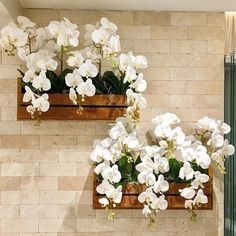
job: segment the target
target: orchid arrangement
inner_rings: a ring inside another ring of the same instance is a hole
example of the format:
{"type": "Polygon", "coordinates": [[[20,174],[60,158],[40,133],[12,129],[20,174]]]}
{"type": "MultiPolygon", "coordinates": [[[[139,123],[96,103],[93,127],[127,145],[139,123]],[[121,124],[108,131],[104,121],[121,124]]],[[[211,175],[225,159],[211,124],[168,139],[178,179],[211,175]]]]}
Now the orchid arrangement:
{"type": "Polygon", "coordinates": [[[188,187],[179,190],[180,194],[185,200],[185,207],[191,214],[191,220],[196,220],[196,213],[195,211],[199,206],[208,202],[208,198],[204,193],[204,184],[209,181],[208,169],[213,162],[223,174],[224,172],[224,162],[227,157],[234,154],[235,149],[223,135],[230,133],[230,126],[223,122],[205,117],[199,120],[196,125],[196,133],[191,136],[186,136],[180,126],[180,119],[174,114],[170,113],[166,113],[156,117],[152,121],[155,126],[149,133],[151,140],[151,145],[145,145],[140,143],[137,136],[138,130],[138,125],[128,114],[122,118],[118,118],[112,127],[109,132],[109,137],[101,141],[96,141],[94,145],[94,149],[91,155],[91,159],[96,165],[94,172],[96,173],[99,184],[96,191],[105,196],[99,199],[100,204],[107,209],[112,209],[109,218],[114,218],[114,209],[118,203],[122,202],[122,190],[127,183],[134,185],[141,185],[141,191],[138,197],[138,201],[143,204],[143,208],[142,213],[150,219],[149,224],[155,223],[154,216],[160,211],[167,209],[168,205],[165,195],[169,188],[169,183],[174,182],[183,182],[188,183],[188,187]]]}
{"type": "Polygon", "coordinates": [[[64,18],[60,21],[53,21],[49,22],[48,26],[43,28],[37,28],[35,23],[23,16],[18,16],[16,22],[11,22],[0,31],[0,45],[9,56],[14,56],[16,53],[25,64],[25,72],[20,71],[22,78],[22,86],[25,93],[22,101],[30,103],[27,109],[32,118],[37,117],[43,112],[47,112],[50,107],[49,97],[51,93],[68,93],[69,97],[73,104],[81,105],[86,97],[91,97],[97,94],[128,94],[130,100],[142,100],[140,93],[146,89],[146,82],[143,77],[143,74],[136,71],[147,67],[147,59],[141,55],[135,56],[130,52],[127,54],[120,54],[121,49],[117,26],[104,17],[94,25],[86,25],[85,42],[85,48],[78,50],[80,33],[76,24],[71,23],[68,19],[64,18]],[[103,60],[109,61],[111,65],[111,71],[106,71],[102,74],[101,69],[103,60]],[[67,62],[68,68],[63,69],[65,60],[67,62]],[[138,95],[140,98],[133,98],[138,95]]]}

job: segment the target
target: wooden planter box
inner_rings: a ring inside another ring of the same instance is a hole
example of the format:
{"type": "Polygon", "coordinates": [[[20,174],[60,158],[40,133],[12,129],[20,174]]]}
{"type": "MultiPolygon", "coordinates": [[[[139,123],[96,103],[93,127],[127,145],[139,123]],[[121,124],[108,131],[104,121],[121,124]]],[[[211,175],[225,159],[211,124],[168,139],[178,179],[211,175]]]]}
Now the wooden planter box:
{"type": "MultiPolygon", "coordinates": [[[[46,120],[107,120],[113,120],[121,116],[125,113],[127,106],[127,95],[96,95],[92,97],[86,97],[84,102],[80,102],[80,105],[82,105],[83,110],[80,110],[78,105],[74,105],[69,98],[69,94],[49,94],[50,107],[48,111],[41,114],[39,119],[46,120]]],[[[31,115],[26,111],[26,107],[30,104],[23,102],[23,94],[21,89],[20,80],[18,80],[17,113],[17,120],[32,120],[31,115]]]]}
{"type": "MultiPolygon", "coordinates": [[[[117,209],[141,209],[143,208],[143,204],[138,201],[138,196],[140,193],[141,189],[145,190],[145,186],[139,186],[139,189],[128,185],[123,189],[123,197],[121,203],[116,206],[117,209]]],[[[187,187],[188,183],[170,183],[168,192],[165,193],[166,199],[168,202],[168,209],[186,209],[184,206],[185,202],[184,198],[180,196],[179,189],[183,189],[183,188],[187,187]]],[[[205,184],[204,193],[208,198],[208,203],[206,204],[200,205],[202,206],[197,209],[204,210],[208,210],[213,209],[213,186],[212,171],[210,170],[209,172],[210,178],[209,182],[205,184]]],[[[95,176],[94,180],[93,197],[93,208],[96,209],[103,209],[98,201],[104,195],[101,195],[96,192],[96,188],[98,184],[95,176]]]]}

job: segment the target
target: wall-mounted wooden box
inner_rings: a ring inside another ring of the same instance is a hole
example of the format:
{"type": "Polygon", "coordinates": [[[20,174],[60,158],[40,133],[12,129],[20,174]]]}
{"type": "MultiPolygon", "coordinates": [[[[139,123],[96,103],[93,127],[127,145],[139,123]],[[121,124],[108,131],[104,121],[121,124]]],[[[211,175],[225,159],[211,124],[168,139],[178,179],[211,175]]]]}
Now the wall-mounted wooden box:
{"type": "MultiPolygon", "coordinates": [[[[57,94],[53,93],[49,95],[50,107],[48,111],[41,114],[39,119],[46,120],[114,120],[118,117],[123,116],[126,110],[127,106],[127,95],[96,95],[92,97],[86,97],[84,102],[79,102],[82,107],[82,111],[78,105],[74,105],[69,98],[68,94],[57,94]]],[[[26,107],[30,104],[23,102],[23,95],[20,82],[20,78],[18,81],[17,112],[17,120],[32,120],[31,115],[26,111],[26,107]]]]}
{"type": "MultiPolygon", "coordinates": [[[[138,188],[127,185],[127,186],[123,188],[123,195],[122,202],[115,207],[118,209],[141,209],[143,208],[143,204],[138,201],[138,195],[140,194],[140,190],[146,188],[143,186],[139,186],[138,188]]],[[[183,206],[185,205],[185,200],[184,198],[180,196],[179,189],[183,189],[189,185],[186,183],[170,183],[168,192],[164,193],[168,202],[168,209],[187,209],[183,206]]],[[[213,186],[212,171],[210,168],[209,172],[210,178],[209,182],[205,184],[204,190],[204,194],[207,195],[208,199],[208,203],[206,204],[201,205],[198,209],[203,210],[208,210],[213,209],[213,186]]],[[[103,197],[103,195],[101,195],[96,192],[96,188],[98,184],[97,181],[96,177],[94,178],[93,199],[93,208],[96,209],[103,209],[98,201],[99,198],[103,197]]]]}

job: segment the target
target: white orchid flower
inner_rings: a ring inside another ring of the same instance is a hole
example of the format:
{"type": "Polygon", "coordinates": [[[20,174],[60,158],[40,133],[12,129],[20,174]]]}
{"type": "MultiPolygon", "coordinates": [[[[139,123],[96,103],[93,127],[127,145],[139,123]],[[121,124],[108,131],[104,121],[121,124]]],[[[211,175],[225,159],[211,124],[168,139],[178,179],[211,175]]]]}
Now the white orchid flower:
{"type": "Polygon", "coordinates": [[[173,129],[169,132],[168,136],[167,136],[169,141],[175,141],[173,142],[177,145],[181,145],[184,144],[185,140],[185,135],[181,128],[179,126],[173,129]]]}
{"type": "Polygon", "coordinates": [[[160,156],[160,154],[155,154],[153,160],[147,156],[142,158],[142,162],[140,164],[136,165],[136,168],[139,172],[143,172],[144,171],[148,168],[153,170],[155,174],[156,174],[160,173],[158,172],[165,173],[169,171],[169,162],[167,158],[160,156]]]}
{"type": "Polygon", "coordinates": [[[80,74],[78,69],[74,69],[72,73],[68,73],[65,77],[65,81],[67,86],[70,87],[74,88],[79,85],[79,84],[83,82],[83,80],[80,74]]]}
{"type": "Polygon", "coordinates": [[[42,49],[37,52],[29,54],[26,58],[26,65],[28,69],[35,70],[33,71],[39,72],[42,70],[49,70],[53,71],[56,70],[58,63],[52,58],[56,56],[56,55],[53,51],[46,49],[42,49]]]}
{"type": "Polygon", "coordinates": [[[115,189],[113,185],[113,189],[111,189],[107,191],[105,192],[107,193],[105,193],[107,197],[113,201],[115,203],[120,203],[122,199],[122,187],[121,185],[119,186],[116,188],[115,189]]]}
{"type": "Polygon", "coordinates": [[[149,206],[151,204],[149,203],[155,202],[157,200],[157,196],[156,195],[153,191],[152,188],[147,188],[145,191],[139,194],[138,199],[139,202],[142,203],[146,202],[149,206]]]}
{"type": "Polygon", "coordinates": [[[23,102],[30,102],[30,101],[35,99],[35,95],[32,91],[28,86],[25,86],[25,92],[23,98],[23,102]]]}
{"type": "Polygon", "coordinates": [[[79,42],[78,39],[79,35],[79,31],[77,30],[78,26],[76,24],[72,24],[67,18],[63,18],[65,19],[61,21],[51,21],[48,27],[47,28],[52,37],[56,39],[57,41],[57,45],[61,47],[62,46],[66,47],[70,46],[77,47],[79,42]]]}
{"type": "Polygon", "coordinates": [[[102,47],[103,55],[104,58],[110,58],[111,55],[117,53],[118,51],[119,53],[121,49],[119,36],[117,35],[113,36],[111,36],[109,40],[106,45],[105,45],[102,47]]]}
{"type": "MultiPolygon", "coordinates": [[[[94,168],[94,172],[98,175],[102,173],[105,169],[110,168],[110,163],[106,161],[100,163],[94,168]]],[[[95,158],[97,157],[91,156],[91,158],[95,158]]],[[[99,162],[99,159],[98,160],[99,162]]]]}
{"type": "Polygon", "coordinates": [[[81,49],[82,56],[83,54],[84,60],[90,59],[89,60],[93,63],[99,63],[102,58],[100,53],[97,53],[97,49],[95,48],[96,49],[89,47],[84,48],[82,51],[81,49]]]}
{"type": "Polygon", "coordinates": [[[140,172],[138,176],[138,180],[140,184],[147,184],[145,185],[150,186],[154,185],[155,181],[156,183],[156,178],[154,174],[153,173],[152,169],[149,168],[144,171],[140,172]]]}
{"type": "Polygon", "coordinates": [[[209,141],[208,143],[209,145],[212,144],[217,148],[222,147],[224,143],[224,139],[223,135],[221,135],[219,130],[215,130],[214,132],[213,130],[212,136],[209,141]]]}
{"type": "Polygon", "coordinates": [[[126,145],[127,145],[128,148],[133,150],[138,148],[140,146],[139,141],[137,137],[137,136],[136,132],[134,132],[130,134],[124,139],[123,143],[126,145]]]}
{"type": "Polygon", "coordinates": [[[132,83],[132,81],[136,80],[137,76],[136,70],[132,67],[130,66],[128,66],[126,72],[125,71],[125,76],[123,82],[124,83],[128,82],[131,83],[132,83]]]}
{"type": "Polygon", "coordinates": [[[109,33],[105,28],[101,27],[100,28],[92,32],[91,37],[94,42],[94,43],[104,45],[106,44],[110,37],[110,34],[109,33]]]}
{"type": "Polygon", "coordinates": [[[32,104],[36,110],[41,112],[45,112],[49,110],[50,105],[48,101],[48,95],[46,94],[42,94],[42,95],[34,100],[32,100],[32,104]]]}
{"type": "Polygon", "coordinates": [[[158,178],[158,179],[155,183],[153,187],[154,192],[157,193],[161,193],[165,192],[169,189],[169,185],[168,181],[165,180],[163,175],[159,175],[158,178]]]}
{"type": "Polygon", "coordinates": [[[26,111],[32,115],[36,112],[36,109],[32,106],[34,105],[29,105],[30,106],[27,106],[26,110],[28,110],[26,111]]]}
{"type": "Polygon", "coordinates": [[[145,204],[144,205],[144,209],[143,207],[142,214],[146,215],[145,216],[145,217],[149,217],[147,216],[150,215],[152,212],[149,206],[145,204]]]}
{"type": "Polygon", "coordinates": [[[185,208],[187,208],[192,209],[193,207],[193,200],[185,200],[185,208]]]}
{"type": "Polygon", "coordinates": [[[81,67],[79,66],[83,63],[84,59],[82,55],[79,51],[73,51],[75,52],[70,52],[69,57],[67,61],[67,64],[72,67],[81,67]]]}
{"type": "Polygon", "coordinates": [[[197,124],[198,129],[202,130],[215,131],[213,130],[217,129],[218,125],[217,121],[213,119],[206,117],[204,117],[198,121],[197,124]]]}
{"type": "Polygon", "coordinates": [[[207,152],[207,150],[204,146],[200,145],[198,145],[195,150],[195,157],[197,165],[201,166],[204,169],[208,169],[210,165],[211,161],[211,159],[207,152]]]}
{"type": "Polygon", "coordinates": [[[160,195],[162,196],[158,197],[156,201],[151,204],[151,207],[154,209],[156,209],[156,211],[163,210],[167,209],[168,205],[168,204],[167,200],[166,200],[164,195],[160,195]]]}
{"type": "Polygon", "coordinates": [[[39,75],[34,78],[32,82],[33,87],[40,90],[40,91],[44,90],[42,91],[47,91],[51,89],[51,84],[50,80],[46,77],[46,75],[45,71],[41,71],[39,75]]]}
{"type": "Polygon", "coordinates": [[[187,188],[181,189],[179,191],[181,196],[187,199],[191,199],[195,196],[196,192],[193,188],[189,187],[191,188],[187,188]]]}
{"type": "Polygon", "coordinates": [[[103,17],[102,17],[100,21],[101,24],[103,28],[110,31],[115,33],[117,31],[117,27],[114,23],[110,22],[107,18],[103,17]]]}
{"type": "Polygon", "coordinates": [[[129,56],[127,55],[129,54],[126,54],[122,53],[119,57],[119,69],[124,72],[125,71],[127,70],[128,66],[132,65],[132,62],[129,56]]]}
{"type": "Polygon", "coordinates": [[[126,101],[130,104],[132,104],[134,108],[138,108],[142,109],[146,108],[147,104],[147,101],[146,100],[141,93],[135,93],[130,89],[129,88],[126,92],[127,98],[129,99],[126,101]]]}
{"type": "Polygon", "coordinates": [[[160,125],[165,124],[167,126],[171,126],[176,125],[180,123],[180,119],[173,113],[165,113],[160,115],[159,115],[155,117],[152,121],[155,125],[160,125]]]}
{"type": "Polygon", "coordinates": [[[121,51],[120,40],[120,36],[118,35],[114,35],[112,36],[111,36],[108,42],[108,47],[111,49],[112,53],[117,53],[121,51]]]}
{"type": "Polygon", "coordinates": [[[95,25],[87,24],[85,26],[85,31],[86,31],[84,35],[85,42],[84,43],[85,45],[89,45],[93,42],[91,36],[94,30],[95,31],[97,28],[95,25]]]}
{"type": "Polygon", "coordinates": [[[70,100],[74,103],[73,104],[77,105],[77,95],[75,90],[72,86],[72,88],[70,88],[69,92],[69,96],[70,100]]]}
{"type": "Polygon", "coordinates": [[[105,148],[107,148],[111,146],[113,142],[114,141],[110,138],[106,138],[104,139],[99,143],[105,148]]]}
{"type": "Polygon", "coordinates": [[[87,79],[85,82],[81,82],[77,87],[76,90],[80,96],[81,95],[82,97],[86,96],[91,97],[95,95],[96,91],[96,89],[94,85],[93,84],[91,79],[87,79]]]}
{"type": "Polygon", "coordinates": [[[224,136],[224,134],[228,134],[231,130],[231,127],[227,124],[225,123],[222,123],[221,127],[220,125],[220,131],[224,136]]]}
{"type": "Polygon", "coordinates": [[[182,166],[179,172],[179,176],[182,180],[183,179],[189,180],[193,178],[194,174],[194,170],[192,168],[190,163],[189,162],[185,162],[183,166],[183,168],[182,166]]]}
{"type": "Polygon", "coordinates": [[[224,156],[229,156],[233,155],[235,151],[235,147],[232,145],[228,143],[230,142],[226,139],[225,141],[224,139],[224,144],[220,151],[224,156]]]}
{"type": "Polygon", "coordinates": [[[28,19],[27,17],[23,16],[18,16],[17,19],[18,24],[21,29],[26,30],[28,28],[36,27],[35,26],[36,24],[28,19]]]}
{"type": "Polygon", "coordinates": [[[105,207],[109,205],[109,200],[106,198],[101,198],[97,201],[103,206],[101,207],[105,207]]]}
{"type": "Polygon", "coordinates": [[[137,79],[135,81],[131,83],[130,87],[135,89],[136,92],[144,92],[146,90],[147,86],[147,82],[144,80],[143,75],[141,72],[137,77],[137,79]]]}
{"type": "Polygon", "coordinates": [[[36,66],[42,70],[49,70],[53,71],[56,70],[58,64],[57,61],[56,61],[52,58],[48,56],[44,56],[46,57],[39,58],[37,62],[36,61],[36,66]]]}
{"type": "Polygon", "coordinates": [[[127,133],[125,128],[122,123],[122,121],[121,123],[120,121],[116,123],[115,126],[110,129],[109,134],[111,138],[117,140],[115,139],[123,138],[127,136],[127,133]]]}
{"type": "Polygon", "coordinates": [[[195,178],[192,182],[191,184],[194,189],[198,189],[200,185],[201,188],[205,187],[203,185],[203,184],[208,182],[209,180],[209,176],[207,174],[203,174],[198,171],[197,170],[194,174],[195,178]]]}
{"type": "Polygon", "coordinates": [[[193,201],[193,205],[201,206],[199,205],[203,204],[207,204],[208,203],[208,199],[206,195],[204,195],[204,193],[202,189],[199,189],[196,196],[193,201]]]}
{"type": "Polygon", "coordinates": [[[112,160],[112,155],[110,151],[102,145],[102,142],[100,142],[100,143],[96,145],[93,151],[92,151],[90,156],[91,160],[98,163],[102,161],[103,160],[109,161],[112,160]]]}
{"type": "Polygon", "coordinates": [[[163,157],[158,154],[159,155],[155,155],[154,158],[154,167],[153,165],[154,171],[157,175],[159,172],[164,173],[168,172],[169,170],[169,162],[167,158],[163,157]]]}
{"type": "Polygon", "coordinates": [[[97,76],[98,72],[98,71],[97,67],[93,64],[92,64],[91,60],[86,60],[85,62],[80,65],[79,70],[81,76],[84,77],[89,78],[93,78],[97,76]]]}
{"type": "Polygon", "coordinates": [[[28,53],[27,52],[25,48],[18,48],[17,50],[17,54],[20,59],[25,62],[26,61],[26,57],[28,53]]]}
{"type": "Polygon", "coordinates": [[[112,183],[118,183],[121,179],[121,174],[119,170],[118,171],[118,167],[116,164],[111,167],[105,168],[102,173],[101,172],[103,178],[108,180],[112,183]]]}
{"type": "Polygon", "coordinates": [[[104,179],[101,184],[100,184],[96,187],[96,191],[100,194],[105,194],[109,191],[110,191],[114,190],[114,186],[110,184],[108,180],[104,179]]]}
{"type": "Polygon", "coordinates": [[[167,125],[163,124],[159,125],[157,125],[154,130],[154,133],[157,138],[166,138],[166,137],[170,136],[171,131],[171,127],[167,125]]]}
{"type": "Polygon", "coordinates": [[[164,153],[164,149],[158,146],[152,145],[154,146],[148,146],[148,145],[144,147],[142,152],[141,155],[141,159],[144,158],[148,158],[146,157],[150,158],[154,156],[155,154],[159,154],[161,157],[164,153]]]}
{"type": "Polygon", "coordinates": [[[16,48],[25,46],[27,44],[28,38],[28,34],[23,31],[23,30],[18,28],[14,25],[13,24],[9,24],[1,29],[0,36],[1,34],[0,41],[0,46],[7,49],[11,49],[13,45],[15,48],[16,46],[16,48]]]}
{"type": "Polygon", "coordinates": [[[160,148],[161,147],[165,149],[168,148],[168,143],[164,140],[163,140],[159,141],[160,148]]]}
{"type": "Polygon", "coordinates": [[[31,70],[29,70],[25,72],[23,79],[24,82],[27,83],[32,82],[36,76],[35,72],[31,70]]]}
{"type": "Polygon", "coordinates": [[[132,58],[133,65],[138,69],[144,69],[148,67],[148,65],[147,60],[145,56],[138,55],[138,56],[132,58]]]}

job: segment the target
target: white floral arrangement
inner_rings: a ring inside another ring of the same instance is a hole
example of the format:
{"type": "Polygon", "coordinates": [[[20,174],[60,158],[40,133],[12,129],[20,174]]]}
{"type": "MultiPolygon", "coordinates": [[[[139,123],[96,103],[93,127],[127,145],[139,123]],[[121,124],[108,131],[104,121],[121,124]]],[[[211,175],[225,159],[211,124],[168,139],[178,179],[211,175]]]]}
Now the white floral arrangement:
{"type": "Polygon", "coordinates": [[[179,125],[181,120],[174,114],[170,113],[166,113],[156,117],[152,121],[156,127],[149,134],[153,145],[144,145],[139,142],[138,137],[138,124],[132,120],[128,114],[124,117],[116,119],[116,122],[109,131],[109,137],[99,141],[95,141],[93,150],[90,158],[95,164],[94,172],[96,173],[99,184],[95,190],[106,197],[99,198],[99,202],[105,209],[112,209],[108,219],[113,219],[115,214],[113,210],[117,204],[121,203],[123,194],[122,190],[126,184],[140,185],[145,186],[138,197],[138,201],[143,204],[143,214],[150,219],[150,225],[155,222],[154,217],[157,212],[167,209],[168,205],[165,195],[169,188],[169,183],[174,182],[183,182],[188,183],[188,187],[179,190],[180,194],[185,200],[185,207],[191,214],[191,220],[196,220],[196,214],[195,210],[203,204],[208,204],[208,199],[204,192],[204,186],[209,180],[208,170],[212,162],[224,173],[225,172],[224,165],[225,158],[234,154],[235,149],[224,136],[230,132],[230,126],[220,120],[216,120],[205,117],[199,120],[196,125],[196,133],[191,136],[186,136],[179,125]]]}
{"type": "Polygon", "coordinates": [[[143,77],[142,73],[137,74],[136,69],[147,68],[147,59],[143,56],[134,56],[131,52],[127,54],[121,54],[120,38],[117,32],[117,26],[104,17],[94,25],[86,25],[85,42],[86,47],[78,51],[80,33],[77,25],[64,18],[60,21],[53,21],[49,22],[48,26],[43,28],[37,28],[35,23],[23,16],[18,16],[16,22],[11,22],[0,30],[0,45],[9,56],[14,56],[16,53],[25,64],[24,72],[20,71],[22,78],[22,85],[25,91],[23,101],[31,104],[26,108],[32,118],[37,117],[43,112],[47,112],[50,107],[49,99],[50,93],[68,93],[71,101],[75,104],[81,105],[86,96],[91,97],[98,93],[105,94],[126,94],[130,100],[137,99],[142,101],[141,94],[146,88],[146,82],[143,77]],[[103,59],[109,61],[113,71],[107,71],[102,76],[101,67],[103,59]],[[66,60],[68,68],[64,69],[64,61],[66,60]],[[137,95],[134,91],[138,92],[137,95]]]}

